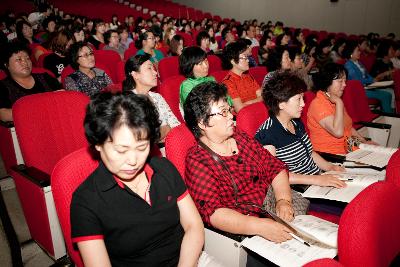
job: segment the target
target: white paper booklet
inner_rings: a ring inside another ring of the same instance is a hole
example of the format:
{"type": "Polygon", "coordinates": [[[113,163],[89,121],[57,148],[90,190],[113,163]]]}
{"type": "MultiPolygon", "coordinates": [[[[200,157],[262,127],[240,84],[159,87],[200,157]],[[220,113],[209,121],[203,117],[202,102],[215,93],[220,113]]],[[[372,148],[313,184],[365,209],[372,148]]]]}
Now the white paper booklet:
{"type": "Polygon", "coordinates": [[[375,82],[365,87],[365,89],[382,88],[389,87],[393,85],[394,83],[394,81],[392,80],[390,81],[385,81],[375,82]]]}
{"type": "Polygon", "coordinates": [[[339,175],[341,179],[346,180],[346,187],[342,188],[327,187],[323,187],[314,185],[310,186],[302,195],[307,198],[315,198],[326,199],[344,202],[348,203],[352,200],[363,190],[370,185],[376,182],[385,180],[385,172],[375,173],[351,173],[331,172],[327,172],[323,175],[330,174],[339,175]]]}
{"type": "Polygon", "coordinates": [[[396,148],[385,147],[373,145],[364,144],[360,144],[359,149],[355,151],[351,152],[346,155],[346,161],[353,161],[378,167],[382,168],[386,166],[390,158],[397,150],[396,148]]]}
{"type": "Polygon", "coordinates": [[[311,261],[322,258],[334,258],[337,254],[337,241],[338,225],[310,215],[298,215],[293,221],[289,223],[296,230],[300,237],[307,241],[311,246],[309,247],[295,239],[290,240],[279,244],[269,241],[261,237],[256,236],[243,240],[241,245],[253,251],[274,263],[282,267],[302,266],[311,261]]]}

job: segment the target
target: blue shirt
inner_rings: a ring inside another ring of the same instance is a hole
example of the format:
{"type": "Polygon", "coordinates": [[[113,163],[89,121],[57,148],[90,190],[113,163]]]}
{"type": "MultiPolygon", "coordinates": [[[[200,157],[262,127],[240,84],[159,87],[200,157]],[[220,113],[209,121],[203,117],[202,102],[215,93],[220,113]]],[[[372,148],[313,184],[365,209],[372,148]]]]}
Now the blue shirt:
{"type": "Polygon", "coordinates": [[[293,123],[295,130],[295,134],[293,134],[282,126],[282,125],[275,116],[270,116],[260,127],[256,133],[255,137],[263,146],[268,145],[274,146],[276,150],[276,157],[286,164],[290,172],[308,175],[314,174],[318,174],[320,171],[319,167],[316,165],[312,157],[312,145],[304,126],[300,119],[293,119],[291,122],[293,123]]]}

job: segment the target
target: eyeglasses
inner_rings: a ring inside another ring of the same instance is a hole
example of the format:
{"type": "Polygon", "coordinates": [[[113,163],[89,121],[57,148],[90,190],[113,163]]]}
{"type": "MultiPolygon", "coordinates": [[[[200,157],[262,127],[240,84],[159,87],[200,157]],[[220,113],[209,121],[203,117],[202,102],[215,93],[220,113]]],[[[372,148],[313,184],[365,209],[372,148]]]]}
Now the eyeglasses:
{"type": "Polygon", "coordinates": [[[149,37],[147,38],[145,39],[147,40],[155,40],[155,37],[149,37]]]}
{"type": "Polygon", "coordinates": [[[88,52],[90,53],[86,53],[78,56],[78,57],[82,57],[86,59],[89,58],[89,57],[94,55],[94,52],[92,51],[88,52]]]}
{"type": "Polygon", "coordinates": [[[223,109],[219,112],[208,114],[207,117],[211,117],[214,116],[219,115],[223,117],[227,117],[229,114],[233,114],[233,107],[230,106],[229,108],[225,109],[223,109]]]}
{"type": "Polygon", "coordinates": [[[239,56],[239,60],[249,60],[249,56],[239,56]]]}

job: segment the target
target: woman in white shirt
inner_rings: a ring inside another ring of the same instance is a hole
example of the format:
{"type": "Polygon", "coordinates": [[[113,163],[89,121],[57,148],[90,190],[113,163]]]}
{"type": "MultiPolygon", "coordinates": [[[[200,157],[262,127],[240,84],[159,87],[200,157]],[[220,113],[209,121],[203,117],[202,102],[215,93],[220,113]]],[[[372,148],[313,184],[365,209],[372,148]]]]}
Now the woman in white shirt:
{"type": "Polygon", "coordinates": [[[157,86],[157,73],[153,64],[150,60],[150,55],[146,54],[144,55],[137,55],[126,61],[125,68],[125,73],[126,77],[123,83],[123,91],[132,91],[137,94],[147,95],[156,107],[159,114],[159,118],[161,122],[161,139],[163,141],[169,130],[181,124],[171,110],[165,99],[160,94],[149,91],[153,88],[157,86]]]}

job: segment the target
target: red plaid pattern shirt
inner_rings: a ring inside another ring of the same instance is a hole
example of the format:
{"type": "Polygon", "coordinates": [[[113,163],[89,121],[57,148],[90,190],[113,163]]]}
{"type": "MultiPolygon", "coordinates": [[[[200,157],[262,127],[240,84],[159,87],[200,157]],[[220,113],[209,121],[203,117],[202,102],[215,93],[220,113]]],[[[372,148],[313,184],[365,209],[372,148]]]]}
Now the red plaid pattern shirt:
{"type": "MultiPolygon", "coordinates": [[[[229,208],[237,211],[243,214],[258,216],[260,209],[252,206],[243,204],[235,205],[235,199],[234,188],[229,174],[223,166],[212,158],[211,154],[197,145],[189,149],[186,159],[185,181],[190,193],[193,198],[203,220],[206,224],[211,225],[210,220],[210,216],[219,208],[229,208]]],[[[233,136],[237,143],[239,152],[233,156],[219,157],[224,161],[228,167],[238,188],[238,203],[251,203],[261,206],[264,200],[268,188],[272,181],[281,170],[286,170],[285,164],[273,156],[254,139],[250,137],[246,134],[236,129],[233,136]]]]}

